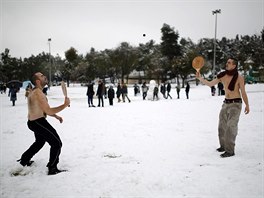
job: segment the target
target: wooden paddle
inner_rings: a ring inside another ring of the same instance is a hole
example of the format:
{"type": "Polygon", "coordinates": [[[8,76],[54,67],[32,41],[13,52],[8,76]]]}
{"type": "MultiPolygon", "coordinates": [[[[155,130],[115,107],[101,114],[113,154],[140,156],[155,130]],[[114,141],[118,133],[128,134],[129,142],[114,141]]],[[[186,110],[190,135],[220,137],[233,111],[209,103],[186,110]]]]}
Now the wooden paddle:
{"type": "MultiPolygon", "coordinates": [[[[69,97],[67,95],[67,89],[64,81],[61,81],[61,86],[63,94],[65,97],[69,97]]],[[[70,107],[70,106],[71,105],[67,106],[70,107]]]]}
{"type": "Polygon", "coordinates": [[[202,56],[198,56],[194,58],[192,62],[192,67],[199,73],[201,68],[204,66],[204,62],[205,62],[203,57],[202,56]]]}

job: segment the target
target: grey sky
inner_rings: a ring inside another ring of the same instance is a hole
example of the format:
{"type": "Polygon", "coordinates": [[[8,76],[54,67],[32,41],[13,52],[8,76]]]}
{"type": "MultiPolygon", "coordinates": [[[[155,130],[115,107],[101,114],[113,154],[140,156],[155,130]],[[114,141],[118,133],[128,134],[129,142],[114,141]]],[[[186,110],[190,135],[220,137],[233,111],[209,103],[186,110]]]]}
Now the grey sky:
{"type": "Polygon", "coordinates": [[[165,22],[179,32],[180,37],[188,38],[192,39],[195,43],[201,38],[214,38],[215,26],[215,15],[212,15],[212,11],[216,9],[221,9],[221,14],[217,14],[217,38],[221,39],[222,37],[233,38],[237,35],[248,35],[259,34],[264,26],[264,0],[225,0],[206,0],[200,1],[180,0],[150,0],[118,1],[110,0],[106,1],[76,0],[30,0],[0,0],[1,52],[6,48],[10,49],[10,55],[17,57],[29,57],[31,54],[36,55],[44,51],[48,53],[48,38],[52,38],[51,45],[51,51],[52,55],[58,54],[63,57],[65,51],[72,47],[78,50],[78,53],[85,54],[93,47],[97,50],[111,49],[117,47],[121,42],[126,41],[135,46],[153,39],[156,43],[160,43],[161,33],[160,29],[165,22]],[[146,33],[146,37],[141,36],[146,33]]]}

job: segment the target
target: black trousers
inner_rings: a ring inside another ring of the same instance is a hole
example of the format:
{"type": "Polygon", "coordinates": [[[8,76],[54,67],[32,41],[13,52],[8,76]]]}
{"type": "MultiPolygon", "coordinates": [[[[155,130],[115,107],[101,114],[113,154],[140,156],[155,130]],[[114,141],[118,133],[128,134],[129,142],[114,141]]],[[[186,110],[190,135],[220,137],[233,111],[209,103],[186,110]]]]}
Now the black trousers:
{"type": "Polygon", "coordinates": [[[93,96],[88,96],[88,102],[89,108],[92,104],[93,106],[93,96]]]}
{"type": "Polygon", "coordinates": [[[98,107],[100,107],[101,105],[100,101],[101,102],[102,102],[102,107],[104,107],[104,103],[103,94],[102,96],[98,96],[98,107]]]}
{"type": "Polygon", "coordinates": [[[113,105],[113,98],[109,98],[109,105],[113,105]]]}
{"type": "Polygon", "coordinates": [[[147,95],[147,92],[143,92],[143,99],[144,101],[147,95]]]}
{"type": "Polygon", "coordinates": [[[55,167],[59,162],[59,156],[61,152],[62,143],[60,138],[55,129],[49,124],[45,118],[39,118],[39,119],[32,121],[28,121],[28,128],[34,132],[35,138],[35,142],[23,153],[21,158],[21,162],[27,162],[44,146],[45,142],[48,142],[50,146],[50,156],[49,161],[47,166],[50,167],[55,167]]]}

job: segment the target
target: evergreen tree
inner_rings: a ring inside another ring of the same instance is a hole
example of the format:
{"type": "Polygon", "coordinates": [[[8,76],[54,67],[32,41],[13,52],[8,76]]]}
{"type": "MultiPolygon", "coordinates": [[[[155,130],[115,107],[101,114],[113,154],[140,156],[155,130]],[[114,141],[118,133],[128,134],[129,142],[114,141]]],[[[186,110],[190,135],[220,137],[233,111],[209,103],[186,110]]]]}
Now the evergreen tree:
{"type": "Polygon", "coordinates": [[[65,78],[67,82],[67,86],[69,86],[69,82],[71,77],[71,73],[74,71],[74,67],[78,65],[78,57],[77,50],[75,48],[71,47],[70,49],[65,52],[65,56],[66,60],[65,62],[65,66],[62,72],[63,77],[65,78]]]}
{"type": "Polygon", "coordinates": [[[168,60],[168,64],[165,64],[163,68],[165,77],[167,74],[167,73],[172,71],[172,63],[173,59],[177,58],[177,57],[181,56],[181,48],[179,44],[178,45],[179,34],[176,30],[176,33],[173,27],[172,29],[168,24],[163,24],[163,26],[161,29],[162,36],[161,39],[162,40],[160,46],[161,46],[160,48],[162,55],[166,57],[168,60]]]}

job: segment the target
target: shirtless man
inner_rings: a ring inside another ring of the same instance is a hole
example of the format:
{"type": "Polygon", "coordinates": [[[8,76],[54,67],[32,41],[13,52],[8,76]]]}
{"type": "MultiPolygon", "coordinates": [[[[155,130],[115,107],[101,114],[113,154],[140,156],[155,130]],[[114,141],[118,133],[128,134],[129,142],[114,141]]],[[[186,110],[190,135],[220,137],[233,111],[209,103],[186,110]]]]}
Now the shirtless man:
{"type": "Polygon", "coordinates": [[[225,152],[219,156],[223,157],[230,157],[235,155],[234,149],[235,147],[235,141],[237,134],[239,117],[241,112],[242,104],[242,98],[245,104],[245,109],[244,111],[246,115],[250,112],[249,107],[248,98],[245,90],[244,79],[240,74],[239,76],[237,69],[238,61],[233,58],[228,58],[226,65],[226,70],[217,75],[217,78],[209,82],[201,77],[200,73],[196,73],[196,77],[204,84],[211,87],[221,82],[223,83],[225,92],[225,99],[220,112],[219,117],[218,131],[220,147],[216,150],[219,152],[225,152]]]}
{"type": "Polygon", "coordinates": [[[29,93],[28,98],[28,120],[27,124],[29,129],[33,131],[35,136],[35,141],[22,155],[20,161],[21,166],[30,166],[32,163],[31,158],[44,146],[45,142],[48,142],[50,146],[50,156],[49,161],[47,165],[48,169],[48,175],[54,175],[63,171],[57,168],[57,164],[59,163],[59,156],[61,151],[62,143],[59,136],[54,128],[48,123],[46,119],[46,115],[54,117],[62,123],[63,121],[62,117],[55,114],[60,112],[70,104],[69,98],[64,98],[64,104],[60,105],[61,106],[51,108],[48,103],[46,96],[42,91],[42,90],[47,83],[48,82],[46,76],[39,72],[37,72],[32,76],[31,83],[35,86],[33,90],[29,93]]]}

